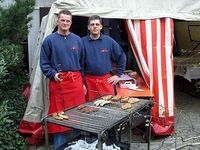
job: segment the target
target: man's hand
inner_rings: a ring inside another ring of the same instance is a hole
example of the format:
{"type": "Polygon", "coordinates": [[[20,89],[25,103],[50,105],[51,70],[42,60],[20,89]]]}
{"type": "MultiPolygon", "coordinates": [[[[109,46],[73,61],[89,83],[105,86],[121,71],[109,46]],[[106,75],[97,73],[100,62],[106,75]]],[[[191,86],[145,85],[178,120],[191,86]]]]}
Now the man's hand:
{"type": "Polygon", "coordinates": [[[63,80],[59,78],[59,75],[61,74],[57,73],[56,73],[54,77],[55,81],[57,82],[61,82],[63,80]]]}
{"type": "Polygon", "coordinates": [[[115,75],[111,76],[111,77],[107,79],[107,82],[114,85],[118,83],[120,80],[120,78],[116,75],[115,75]]]}
{"type": "Polygon", "coordinates": [[[87,89],[85,85],[83,85],[84,92],[85,96],[87,93],[87,89]]]}

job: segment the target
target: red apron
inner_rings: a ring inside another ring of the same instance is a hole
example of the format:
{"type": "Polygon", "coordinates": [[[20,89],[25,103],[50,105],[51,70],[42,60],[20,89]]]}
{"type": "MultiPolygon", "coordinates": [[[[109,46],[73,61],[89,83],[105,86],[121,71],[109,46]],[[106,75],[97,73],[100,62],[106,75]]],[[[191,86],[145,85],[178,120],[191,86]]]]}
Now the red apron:
{"type": "MultiPolygon", "coordinates": [[[[56,82],[55,80],[51,80],[49,84],[50,103],[48,115],[49,115],[55,112],[58,112],[80,105],[80,104],[85,102],[85,97],[83,87],[82,77],[80,72],[62,72],[60,75],[61,80],[62,78],[62,82],[56,82]]],[[[48,129],[49,133],[53,133],[62,132],[72,129],[66,127],[60,126],[54,124],[48,123],[48,129]]]]}
{"type": "Polygon", "coordinates": [[[99,97],[106,94],[110,94],[114,95],[114,86],[111,84],[107,82],[107,79],[112,76],[111,74],[107,74],[102,76],[98,76],[90,75],[86,74],[85,77],[86,82],[87,90],[86,100],[89,101],[90,101],[99,97]]]}

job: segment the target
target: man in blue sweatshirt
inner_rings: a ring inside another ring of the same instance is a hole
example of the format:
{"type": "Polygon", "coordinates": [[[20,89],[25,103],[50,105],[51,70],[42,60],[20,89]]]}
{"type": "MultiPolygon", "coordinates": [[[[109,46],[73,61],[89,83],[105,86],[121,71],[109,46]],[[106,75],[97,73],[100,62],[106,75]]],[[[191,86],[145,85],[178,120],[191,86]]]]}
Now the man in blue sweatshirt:
{"type": "Polygon", "coordinates": [[[123,51],[119,44],[113,39],[110,37],[101,33],[102,27],[103,29],[102,23],[102,19],[97,15],[93,15],[95,16],[91,16],[88,20],[88,29],[90,33],[86,36],[82,38],[83,45],[84,49],[84,69],[85,77],[87,92],[86,100],[92,100],[96,98],[105,94],[110,94],[114,95],[114,86],[120,79],[120,77],[124,72],[126,65],[126,56],[123,51]],[[113,64],[116,64],[117,66],[116,74],[111,74],[113,64]]]}
{"type": "MultiPolygon", "coordinates": [[[[70,11],[66,10],[61,10],[58,15],[58,22],[57,20],[58,27],[58,31],[51,34],[47,36],[44,40],[41,48],[40,59],[40,66],[42,71],[46,77],[50,79],[49,86],[49,96],[50,104],[48,114],[59,120],[66,119],[67,116],[64,115],[64,110],[71,108],[85,102],[85,97],[83,88],[83,84],[81,72],[81,64],[83,56],[82,42],[80,37],[69,31],[72,23],[72,15],[70,11]]],[[[53,134],[54,138],[54,149],[58,148],[68,140],[66,136],[66,131],[71,130],[70,128],[64,127],[49,123],[48,128],[49,133],[53,134]]]]}

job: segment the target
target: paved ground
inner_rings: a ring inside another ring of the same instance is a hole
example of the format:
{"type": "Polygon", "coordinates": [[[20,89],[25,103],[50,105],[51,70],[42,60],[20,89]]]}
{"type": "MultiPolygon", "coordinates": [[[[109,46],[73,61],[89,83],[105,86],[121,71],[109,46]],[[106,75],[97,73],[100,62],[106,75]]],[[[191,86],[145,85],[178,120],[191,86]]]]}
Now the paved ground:
{"type": "MultiPolygon", "coordinates": [[[[182,92],[179,90],[175,88],[176,105],[175,134],[171,136],[158,138],[159,137],[152,137],[152,140],[150,145],[150,149],[153,150],[171,150],[175,149],[188,150],[200,150],[200,98],[194,97],[182,92]],[[187,146],[185,145],[190,145],[193,144],[193,146],[187,146]],[[198,137],[199,138],[194,138],[194,137],[198,137]],[[189,139],[192,138],[194,139],[189,139]]],[[[147,145],[146,143],[142,143],[138,144],[132,143],[131,146],[131,150],[147,150],[147,145]]]]}
{"type": "MultiPolygon", "coordinates": [[[[171,136],[157,138],[159,137],[152,137],[152,140],[150,144],[150,150],[173,150],[177,149],[186,150],[200,150],[200,145],[195,145],[195,143],[200,144],[200,98],[194,97],[187,94],[175,88],[176,105],[175,134],[171,136]],[[194,146],[185,146],[188,144],[194,144],[194,146]],[[195,139],[189,139],[195,137],[199,137],[195,139]]],[[[131,146],[131,150],[147,150],[147,144],[145,143],[132,143],[131,146]]],[[[24,149],[35,150],[41,150],[45,149],[44,146],[36,147],[28,147],[24,149]]]]}

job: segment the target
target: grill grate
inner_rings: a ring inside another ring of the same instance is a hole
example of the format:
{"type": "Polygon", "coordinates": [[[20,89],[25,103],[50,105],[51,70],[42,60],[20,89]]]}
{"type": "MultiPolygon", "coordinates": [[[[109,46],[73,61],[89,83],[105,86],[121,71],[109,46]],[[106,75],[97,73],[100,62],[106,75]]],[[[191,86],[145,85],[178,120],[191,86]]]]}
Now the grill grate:
{"type": "Polygon", "coordinates": [[[98,111],[94,112],[86,113],[82,112],[76,108],[76,107],[69,110],[66,110],[65,113],[70,118],[67,120],[62,120],[62,121],[54,119],[53,117],[49,117],[47,118],[48,122],[70,127],[90,132],[97,133],[107,130],[118,124],[122,121],[124,120],[128,120],[130,114],[132,114],[139,111],[145,107],[146,106],[150,104],[150,100],[141,100],[137,103],[133,105],[131,109],[123,110],[122,111],[121,106],[124,104],[119,102],[114,102],[103,107],[97,107],[93,105],[94,101],[85,103],[84,105],[89,107],[98,108],[98,111]]]}

